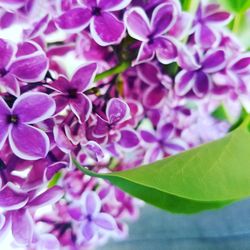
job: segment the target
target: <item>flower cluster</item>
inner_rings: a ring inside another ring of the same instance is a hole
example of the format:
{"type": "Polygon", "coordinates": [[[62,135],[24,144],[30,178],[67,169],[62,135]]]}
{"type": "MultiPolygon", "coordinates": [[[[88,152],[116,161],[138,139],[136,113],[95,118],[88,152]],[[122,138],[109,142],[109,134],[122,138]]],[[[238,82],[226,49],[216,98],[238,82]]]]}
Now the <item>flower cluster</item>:
{"type": "Polygon", "coordinates": [[[223,103],[236,113],[240,110],[239,98],[249,95],[248,80],[250,76],[250,56],[226,27],[232,19],[231,14],[225,11],[217,4],[200,4],[194,16],[182,10],[179,0],[149,0],[145,1],[129,0],[13,0],[0,2],[0,24],[1,28],[0,47],[1,58],[0,63],[0,239],[6,241],[6,234],[11,234],[13,248],[22,248],[31,250],[91,249],[105,243],[109,238],[124,238],[128,232],[127,221],[138,218],[141,202],[105,181],[84,175],[72,162],[72,157],[91,170],[104,173],[129,169],[167,157],[221,136],[228,132],[230,125],[227,121],[220,121],[212,116],[213,111],[223,103]],[[5,37],[9,30],[19,33],[18,40],[5,37]]]}

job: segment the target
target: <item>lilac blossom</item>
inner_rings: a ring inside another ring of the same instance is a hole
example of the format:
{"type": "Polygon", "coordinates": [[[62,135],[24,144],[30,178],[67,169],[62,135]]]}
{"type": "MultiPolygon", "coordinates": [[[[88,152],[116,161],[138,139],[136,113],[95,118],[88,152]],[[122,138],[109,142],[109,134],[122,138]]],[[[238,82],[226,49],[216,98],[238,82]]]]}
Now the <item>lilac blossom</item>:
{"type": "Polygon", "coordinates": [[[178,11],[175,5],[170,2],[159,5],[155,8],[152,15],[151,23],[147,15],[142,8],[136,7],[129,9],[126,13],[124,18],[127,29],[130,36],[142,42],[140,46],[139,52],[134,64],[136,64],[152,60],[156,54],[158,60],[163,64],[167,64],[172,62],[176,60],[177,56],[177,46],[175,41],[173,37],[168,36],[164,35],[172,28],[176,21],[178,15],[178,11]]]}
{"type": "Polygon", "coordinates": [[[194,26],[193,26],[195,42],[201,46],[205,49],[218,46],[221,40],[220,30],[221,29],[219,28],[224,26],[230,22],[232,18],[232,15],[228,12],[221,10],[220,5],[212,3],[205,6],[205,7],[200,4],[198,9],[196,15],[194,22],[194,26]]]}
{"type": "Polygon", "coordinates": [[[51,117],[55,110],[55,104],[53,99],[47,95],[42,93],[27,93],[20,96],[15,102],[12,108],[9,108],[5,101],[0,97],[0,125],[1,129],[0,138],[0,148],[2,148],[7,138],[9,142],[11,148],[14,154],[23,159],[29,160],[33,160],[45,157],[49,151],[49,147],[50,143],[46,133],[41,130],[30,125],[40,122],[51,117]]]}
{"type": "Polygon", "coordinates": [[[108,1],[104,0],[96,1],[85,0],[81,0],[82,6],[76,7],[69,10],[57,18],[56,22],[58,26],[62,29],[72,32],[74,32],[85,29],[89,24],[92,37],[98,44],[102,46],[106,46],[112,44],[116,44],[120,42],[123,37],[125,33],[125,28],[123,22],[118,19],[112,12],[121,10],[128,6],[131,0],[116,0],[108,1]]]}
{"type": "Polygon", "coordinates": [[[211,74],[215,74],[225,68],[227,62],[226,53],[221,49],[208,50],[203,56],[198,50],[193,56],[187,48],[183,47],[182,53],[179,57],[179,64],[182,66],[183,70],[179,72],[176,76],[175,81],[175,90],[176,94],[182,96],[188,94],[191,90],[198,97],[203,97],[208,94],[212,87],[211,74]]]}
{"type": "Polygon", "coordinates": [[[68,104],[72,110],[79,120],[79,122],[83,122],[88,119],[91,111],[92,106],[91,102],[87,96],[83,94],[83,91],[86,90],[89,85],[93,82],[96,72],[97,68],[97,64],[89,64],[78,69],[73,75],[70,82],[65,76],[61,76],[49,86],[54,89],[59,93],[54,95],[54,100],[55,98],[57,110],[56,111],[57,113],[62,111],[68,104]]]}
{"type": "Polygon", "coordinates": [[[101,212],[101,200],[95,192],[88,192],[86,191],[78,203],[79,204],[72,204],[69,208],[69,212],[72,218],[77,221],[78,226],[80,227],[79,234],[79,242],[89,241],[93,240],[100,235],[104,234],[108,235],[115,232],[116,228],[116,224],[114,218],[110,214],[101,212]]]}

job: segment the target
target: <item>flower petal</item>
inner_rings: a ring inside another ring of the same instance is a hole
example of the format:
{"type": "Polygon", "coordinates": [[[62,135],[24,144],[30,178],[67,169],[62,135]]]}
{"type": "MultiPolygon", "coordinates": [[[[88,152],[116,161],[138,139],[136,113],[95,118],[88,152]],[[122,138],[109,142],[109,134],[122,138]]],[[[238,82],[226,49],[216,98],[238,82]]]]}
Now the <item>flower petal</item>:
{"type": "Polygon", "coordinates": [[[94,237],[97,232],[95,232],[95,229],[93,223],[89,222],[87,222],[82,228],[82,230],[81,230],[84,237],[86,241],[89,241],[94,238],[94,237]]]}
{"type": "Polygon", "coordinates": [[[207,25],[198,25],[198,26],[195,33],[195,42],[201,46],[202,48],[207,49],[212,48],[210,47],[215,47],[219,44],[220,40],[220,37],[216,30],[211,28],[207,25]]]}
{"type": "Polygon", "coordinates": [[[94,160],[98,162],[99,161],[104,158],[104,153],[100,145],[94,141],[88,141],[88,142],[85,146],[86,149],[88,153],[94,160]]]}
{"type": "Polygon", "coordinates": [[[64,194],[64,192],[62,188],[58,186],[55,186],[47,190],[30,201],[28,205],[32,207],[39,207],[44,206],[49,204],[53,204],[57,202],[57,201],[61,199],[64,194]]]}
{"type": "Polygon", "coordinates": [[[151,63],[144,63],[142,64],[141,64],[136,67],[139,78],[146,83],[150,85],[158,85],[160,82],[159,76],[160,72],[158,67],[155,64],[151,63]]]}
{"type": "Polygon", "coordinates": [[[89,25],[91,18],[91,13],[90,9],[86,8],[82,8],[76,7],[78,8],[74,8],[66,12],[57,18],[55,21],[58,27],[64,30],[66,30],[70,32],[75,33],[84,29],[89,25]]]}
{"type": "Polygon", "coordinates": [[[155,56],[155,52],[154,47],[145,42],[143,42],[140,47],[137,57],[135,60],[132,64],[132,66],[134,66],[138,64],[147,62],[151,61],[154,57],[155,56]]]}
{"type": "Polygon", "coordinates": [[[42,93],[35,93],[29,92],[20,96],[15,102],[12,109],[13,114],[16,114],[22,123],[37,123],[44,120],[49,118],[54,114],[55,110],[56,107],[55,102],[51,97],[46,94],[42,93]]]}
{"type": "Polygon", "coordinates": [[[201,98],[208,94],[210,87],[210,77],[209,79],[208,75],[201,71],[200,71],[196,73],[196,77],[194,87],[193,85],[193,90],[196,95],[201,98]]]}
{"type": "Polygon", "coordinates": [[[88,192],[84,192],[82,198],[82,206],[84,215],[87,216],[89,215],[94,216],[99,213],[99,212],[101,208],[101,201],[99,197],[96,192],[90,191],[88,192]]]}
{"type": "Polygon", "coordinates": [[[27,202],[29,198],[28,194],[27,193],[22,191],[16,187],[13,183],[8,182],[0,191],[0,207],[7,210],[14,210],[19,209],[24,206],[27,202]]]}
{"type": "Polygon", "coordinates": [[[205,55],[205,56],[202,63],[202,67],[204,71],[204,72],[209,73],[214,73],[219,71],[223,69],[226,65],[226,56],[224,51],[222,50],[214,50],[216,51],[211,51],[205,55]]]}
{"type": "Polygon", "coordinates": [[[7,123],[7,116],[12,113],[11,112],[9,108],[5,102],[2,98],[1,96],[0,99],[0,149],[2,148],[8,136],[8,132],[9,126],[7,123]]]}
{"type": "Polygon", "coordinates": [[[39,236],[39,241],[36,243],[37,249],[42,250],[60,250],[60,244],[57,238],[52,234],[43,234],[39,236]]]}
{"type": "Polygon", "coordinates": [[[23,124],[19,124],[19,125],[12,127],[12,129],[10,132],[9,136],[9,140],[10,146],[14,154],[21,158],[21,159],[30,160],[36,160],[41,158],[45,158],[49,150],[50,142],[49,144],[49,139],[45,132],[31,126],[23,124]]]}
{"type": "Polygon", "coordinates": [[[57,80],[53,81],[50,85],[47,86],[50,88],[56,90],[62,93],[67,93],[68,89],[70,89],[71,85],[70,81],[67,78],[63,76],[59,76],[57,80]]]}
{"type": "Polygon", "coordinates": [[[106,12],[102,12],[102,14],[98,16],[96,16],[91,20],[90,27],[91,34],[93,38],[96,42],[97,43],[102,46],[108,46],[106,45],[116,44],[120,43],[120,42],[124,36],[125,32],[125,27],[123,23],[124,22],[122,22],[116,18],[116,16],[110,13],[106,12]]]}
{"type": "Polygon", "coordinates": [[[161,35],[165,33],[172,28],[176,21],[178,16],[177,9],[174,4],[170,3],[164,3],[157,6],[154,10],[152,16],[152,27],[154,35],[161,35]]]}
{"type": "Polygon", "coordinates": [[[7,70],[7,68],[13,57],[17,49],[14,45],[7,41],[3,39],[0,39],[0,50],[1,58],[0,65],[0,69],[4,69],[7,70]]]}
{"type": "Polygon", "coordinates": [[[57,114],[63,110],[69,103],[69,99],[66,95],[60,94],[54,94],[56,95],[52,95],[54,100],[56,104],[56,107],[55,114],[57,114]]]}
{"type": "Polygon", "coordinates": [[[27,82],[35,82],[43,80],[45,76],[48,69],[48,60],[45,54],[39,51],[29,55],[19,57],[11,64],[10,68],[10,72],[15,75],[18,79],[27,82]]]}
{"type": "Polygon", "coordinates": [[[151,32],[150,27],[150,23],[148,18],[147,15],[142,8],[137,7],[129,9],[126,13],[125,12],[124,19],[125,25],[130,36],[138,40],[143,41],[148,41],[148,36],[149,36],[151,32]]]}
{"type": "Polygon", "coordinates": [[[140,141],[138,137],[138,136],[135,131],[128,129],[122,129],[120,132],[121,136],[120,141],[119,139],[118,144],[122,147],[126,149],[129,149],[137,147],[139,145],[140,141]]]}
{"type": "Polygon", "coordinates": [[[10,73],[6,75],[1,79],[0,80],[0,84],[2,84],[8,93],[12,94],[10,95],[19,96],[20,94],[20,85],[18,81],[14,75],[10,73]]]}
{"type": "Polygon", "coordinates": [[[121,10],[125,8],[129,5],[132,0],[108,0],[110,1],[104,0],[100,0],[98,4],[99,7],[104,10],[109,11],[116,11],[121,10]]]}
{"type": "Polygon", "coordinates": [[[178,73],[175,79],[175,91],[177,95],[182,96],[186,95],[192,88],[195,82],[195,73],[194,71],[190,71],[182,70],[182,71],[178,73]]]}
{"type": "Polygon", "coordinates": [[[216,11],[218,12],[210,13],[212,14],[206,16],[204,19],[204,21],[211,23],[214,23],[216,25],[223,25],[223,26],[227,24],[232,20],[232,16],[229,12],[223,11],[216,11]]]}
{"type": "Polygon", "coordinates": [[[250,72],[250,54],[248,53],[239,56],[232,61],[229,66],[230,69],[238,74],[249,74],[250,72]]]}
{"type": "Polygon", "coordinates": [[[33,234],[33,225],[34,223],[30,214],[27,209],[19,209],[21,210],[17,210],[12,213],[12,231],[14,238],[17,242],[18,243],[23,245],[27,245],[31,243],[33,234]]]}
{"type": "Polygon", "coordinates": [[[157,139],[154,135],[154,134],[149,131],[145,130],[141,130],[140,133],[140,135],[145,142],[149,143],[153,143],[157,142],[157,139]]]}
{"type": "Polygon", "coordinates": [[[80,123],[82,123],[88,119],[92,110],[92,103],[88,97],[86,95],[82,94],[78,94],[76,99],[70,99],[70,106],[72,110],[77,117],[80,123]]]}
{"type": "Polygon", "coordinates": [[[164,125],[160,127],[158,132],[159,138],[161,138],[165,141],[167,141],[170,136],[171,138],[171,134],[172,136],[174,132],[174,128],[173,124],[169,123],[168,123],[164,124],[164,125]]]}
{"type": "Polygon", "coordinates": [[[146,107],[151,108],[156,108],[160,106],[166,99],[168,92],[168,90],[161,85],[157,85],[159,86],[152,86],[148,88],[147,89],[143,94],[143,103],[146,107]]]}
{"type": "Polygon", "coordinates": [[[107,103],[106,114],[106,115],[110,124],[117,124],[129,119],[130,117],[130,111],[129,107],[125,102],[118,98],[113,98],[107,103]]]}
{"type": "Polygon", "coordinates": [[[154,40],[156,41],[154,42],[157,49],[156,50],[156,55],[158,60],[163,64],[168,64],[173,62],[177,60],[178,52],[177,46],[173,41],[172,39],[164,37],[160,37],[154,40]]]}
{"type": "Polygon", "coordinates": [[[94,219],[94,223],[100,228],[106,231],[106,230],[109,231],[114,231],[116,228],[116,224],[114,219],[110,214],[104,213],[99,213],[94,219]]]}
{"type": "Polygon", "coordinates": [[[71,81],[71,87],[75,88],[78,92],[82,92],[92,83],[93,83],[96,73],[97,69],[97,65],[96,63],[92,63],[84,66],[78,69],[74,74],[71,81]]]}

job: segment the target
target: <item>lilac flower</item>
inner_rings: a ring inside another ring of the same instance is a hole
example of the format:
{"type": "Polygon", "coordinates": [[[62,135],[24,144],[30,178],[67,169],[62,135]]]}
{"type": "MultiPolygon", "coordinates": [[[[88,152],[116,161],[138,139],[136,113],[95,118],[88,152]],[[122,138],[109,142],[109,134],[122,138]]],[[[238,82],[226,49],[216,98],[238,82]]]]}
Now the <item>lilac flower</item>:
{"type": "Polygon", "coordinates": [[[183,47],[182,52],[179,56],[179,64],[184,69],[176,75],[175,82],[175,90],[177,95],[182,96],[186,95],[192,90],[195,95],[200,98],[205,96],[211,89],[211,74],[217,73],[225,67],[227,62],[225,53],[222,49],[210,50],[206,52],[203,56],[198,52],[193,56],[187,49],[183,47]]]}
{"type": "Polygon", "coordinates": [[[48,61],[45,54],[38,45],[33,42],[27,42],[23,44],[18,48],[13,44],[2,39],[0,39],[0,53],[2,57],[0,64],[0,85],[4,85],[9,92],[14,95],[19,95],[20,93],[19,84],[18,80],[26,82],[35,82],[43,80],[48,68],[48,61]]]}
{"type": "Polygon", "coordinates": [[[213,4],[209,4],[204,7],[200,4],[198,9],[196,15],[194,23],[194,36],[195,42],[204,48],[207,49],[212,47],[216,47],[220,42],[221,38],[221,36],[219,32],[220,31],[220,27],[224,26],[229,23],[232,18],[231,14],[225,11],[221,10],[220,5],[212,3],[213,4]]]}
{"type": "Polygon", "coordinates": [[[148,150],[146,157],[145,155],[145,161],[148,162],[153,162],[165,156],[169,156],[170,155],[175,154],[184,150],[188,147],[187,146],[184,141],[179,138],[178,137],[175,133],[175,129],[173,125],[170,123],[166,123],[159,126],[158,126],[157,130],[155,134],[147,130],[141,130],[140,133],[141,136],[144,141],[152,145],[152,149],[148,150]]]}
{"type": "Polygon", "coordinates": [[[170,2],[168,3],[164,3],[156,7],[153,12],[152,17],[150,22],[146,14],[142,8],[136,7],[129,9],[125,14],[124,20],[130,36],[142,42],[139,50],[138,55],[134,63],[136,64],[152,60],[155,55],[160,62],[164,64],[170,63],[176,60],[177,54],[177,46],[173,38],[165,35],[173,26],[177,19],[178,11],[175,5],[170,2]]]}
{"type": "Polygon", "coordinates": [[[59,92],[53,96],[56,102],[56,106],[57,108],[56,113],[62,111],[68,104],[71,109],[77,117],[81,123],[88,119],[92,108],[92,104],[88,97],[82,93],[86,90],[89,85],[93,82],[97,69],[97,65],[94,63],[82,67],[77,70],[73,75],[71,81],[64,77],[65,76],[61,76],[49,86],[59,92]]]}
{"type": "Polygon", "coordinates": [[[49,150],[49,140],[45,132],[35,127],[30,125],[40,122],[51,117],[55,110],[55,104],[52,98],[45,94],[41,93],[27,93],[20,96],[15,102],[12,108],[9,108],[3,99],[0,96],[0,148],[2,148],[8,136],[10,146],[14,154],[23,159],[29,160],[33,160],[45,157],[49,150]]]}
{"type": "Polygon", "coordinates": [[[73,8],[59,16],[56,21],[57,25],[62,29],[72,32],[74,32],[85,29],[90,24],[90,31],[94,39],[99,45],[104,46],[115,44],[119,43],[123,37],[125,33],[125,28],[123,22],[119,21],[115,15],[112,12],[121,10],[128,6],[131,0],[114,0],[110,1],[102,0],[98,1],[94,0],[81,0],[83,6],[73,8]]]}
{"type": "Polygon", "coordinates": [[[93,135],[97,138],[101,138],[106,137],[107,143],[111,145],[111,148],[113,148],[115,142],[119,145],[124,149],[133,149],[139,145],[139,139],[135,131],[129,128],[125,127],[123,128],[122,124],[130,118],[130,112],[129,108],[127,104],[121,100],[117,98],[113,98],[107,103],[106,114],[106,120],[98,116],[97,119],[97,123],[93,130],[93,135]]]}
{"type": "Polygon", "coordinates": [[[71,205],[69,209],[69,212],[73,219],[76,220],[80,227],[80,233],[79,231],[80,236],[79,236],[82,241],[93,241],[93,239],[97,237],[101,234],[109,235],[115,232],[116,228],[116,223],[114,219],[110,214],[101,212],[101,200],[95,192],[91,191],[85,191],[81,199],[80,203],[71,205]]]}

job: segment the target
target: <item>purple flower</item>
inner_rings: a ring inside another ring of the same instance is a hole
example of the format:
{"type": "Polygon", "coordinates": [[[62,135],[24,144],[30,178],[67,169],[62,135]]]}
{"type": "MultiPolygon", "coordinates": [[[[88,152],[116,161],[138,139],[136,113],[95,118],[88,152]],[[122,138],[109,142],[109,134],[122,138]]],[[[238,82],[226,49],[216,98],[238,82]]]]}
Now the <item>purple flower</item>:
{"type": "Polygon", "coordinates": [[[187,48],[183,47],[183,48],[179,56],[179,65],[184,69],[176,75],[175,82],[175,90],[177,95],[182,96],[186,95],[192,90],[195,95],[200,98],[205,96],[211,89],[211,74],[217,73],[225,67],[227,62],[225,53],[222,49],[210,50],[205,53],[205,55],[202,55],[197,51],[194,56],[190,52],[187,48]]]}
{"type": "Polygon", "coordinates": [[[203,8],[204,7],[200,4],[198,9],[194,23],[194,36],[195,42],[201,46],[203,48],[207,49],[212,47],[216,47],[220,42],[221,38],[221,36],[219,32],[220,30],[219,28],[229,23],[233,16],[229,13],[221,10],[220,5],[216,4],[209,4],[203,8]]]}
{"type": "Polygon", "coordinates": [[[100,199],[96,193],[92,191],[85,191],[79,203],[78,204],[74,204],[69,207],[69,213],[73,219],[77,221],[80,225],[79,231],[79,238],[83,241],[92,241],[101,234],[110,235],[110,233],[114,233],[116,229],[116,223],[114,218],[110,214],[101,212],[101,208],[102,204],[100,199]]]}
{"type": "Polygon", "coordinates": [[[157,130],[155,134],[147,130],[141,130],[140,133],[141,136],[144,141],[152,146],[150,150],[149,149],[145,157],[145,161],[148,162],[153,162],[165,156],[167,156],[178,153],[186,149],[188,147],[187,146],[184,141],[179,138],[176,134],[174,126],[170,123],[166,123],[159,126],[158,126],[157,130]]]}
{"type": "Polygon", "coordinates": [[[142,8],[136,7],[129,9],[125,14],[124,20],[130,36],[142,42],[139,50],[138,55],[134,63],[136,64],[152,60],[155,55],[160,62],[164,64],[170,63],[176,60],[177,54],[177,47],[175,43],[173,38],[165,35],[163,35],[167,32],[172,28],[176,21],[178,16],[178,11],[176,7],[173,3],[169,2],[160,5],[155,8],[152,15],[151,22],[149,20],[147,15],[142,8]]]}
{"type": "Polygon", "coordinates": [[[74,8],[64,13],[56,19],[56,23],[60,28],[71,32],[75,32],[80,31],[84,29],[90,24],[90,31],[94,39],[99,45],[104,46],[115,44],[119,43],[123,37],[125,33],[125,29],[124,24],[111,12],[122,10],[130,4],[131,0],[109,0],[111,1],[102,0],[98,1],[94,0],[80,0],[84,6],[74,8]]]}
{"type": "Polygon", "coordinates": [[[33,42],[25,42],[18,48],[13,44],[2,39],[0,39],[0,53],[2,57],[0,64],[0,84],[4,86],[11,94],[18,96],[20,93],[19,84],[18,80],[26,82],[35,82],[43,80],[48,68],[48,61],[45,54],[37,44],[33,42]]]}
{"type": "Polygon", "coordinates": [[[77,117],[81,123],[88,119],[89,116],[92,109],[92,104],[88,97],[82,92],[87,89],[87,88],[93,81],[95,77],[97,66],[95,63],[90,64],[79,68],[74,74],[70,82],[65,76],[61,76],[49,86],[58,92],[53,96],[56,102],[56,106],[57,108],[56,113],[62,111],[68,104],[71,109],[77,117]]]}
{"type": "Polygon", "coordinates": [[[3,99],[0,96],[0,149],[2,148],[8,136],[10,146],[14,154],[23,159],[29,160],[33,160],[45,157],[49,151],[49,147],[50,143],[46,133],[41,130],[30,125],[40,122],[51,117],[55,110],[55,104],[52,98],[45,94],[41,93],[26,93],[17,98],[12,108],[9,108],[3,99]]]}
{"type": "Polygon", "coordinates": [[[130,119],[130,111],[129,107],[126,103],[121,100],[117,98],[113,98],[107,103],[106,114],[106,120],[97,115],[97,123],[93,130],[93,135],[97,138],[101,138],[106,137],[107,142],[113,148],[115,142],[119,145],[124,149],[131,149],[137,147],[139,144],[139,139],[135,131],[127,127],[122,126],[124,122],[130,119]]]}

